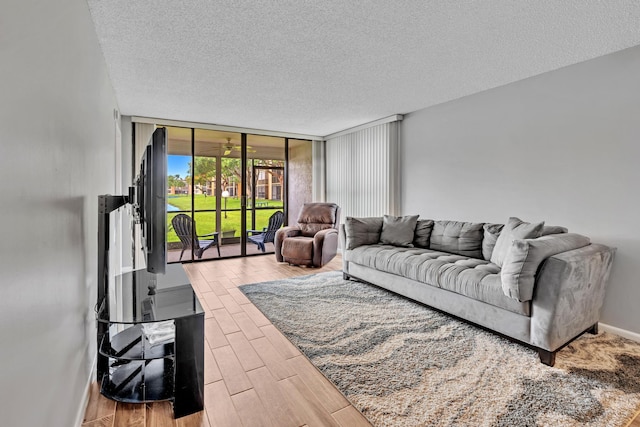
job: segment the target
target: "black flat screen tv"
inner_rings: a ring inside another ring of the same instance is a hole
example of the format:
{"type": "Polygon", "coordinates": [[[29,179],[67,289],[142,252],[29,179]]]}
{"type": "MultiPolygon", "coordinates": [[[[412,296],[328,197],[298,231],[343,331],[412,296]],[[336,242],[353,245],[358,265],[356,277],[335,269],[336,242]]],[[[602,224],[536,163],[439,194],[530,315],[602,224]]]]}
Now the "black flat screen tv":
{"type": "Polygon", "coordinates": [[[141,159],[139,173],[135,182],[135,192],[134,207],[141,229],[141,236],[142,250],[145,256],[147,272],[161,274],[165,273],[166,261],[166,220],[167,170],[167,137],[165,128],[157,128],[154,132],[141,159]]]}

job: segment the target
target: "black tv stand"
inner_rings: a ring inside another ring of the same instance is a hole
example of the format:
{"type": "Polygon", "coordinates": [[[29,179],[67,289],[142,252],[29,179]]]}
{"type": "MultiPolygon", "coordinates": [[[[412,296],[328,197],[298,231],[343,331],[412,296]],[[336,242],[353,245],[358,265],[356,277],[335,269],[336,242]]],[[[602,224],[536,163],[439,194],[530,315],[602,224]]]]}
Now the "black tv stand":
{"type": "Polygon", "coordinates": [[[145,270],[135,271],[116,277],[116,298],[106,298],[98,310],[98,323],[103,331],[99,337],[97,378],[100,382],[102,394],[116,401],[137,403],[172,399],[176,418],[203,410],[204,368],[204,312],[180,264],[167,266],[167,272],[162,275],[149,273],[145,270]],[[154,336],[145,331],[145,327],[160,323],[173,327],[174,335],[157,342],[153,341],[154,336]],[[155,280],[157,287],[154,295],[149,295],[148,283],[155,280]]]}
{"type": "Polygon", "coordinates": [[[115,277],[114,283],[110,286],[109,279],[109,214],[129,202],[130,196],[99,195],[98,254],[98,286],[96,312],[97,318],[97,377],[103,395],[117,401],[133,403],[139,403],[163,400],[173,401],[174,414],[177,418],[203,410],[204,376],[204,312],[181,264],[167,265],[165,274],[156,274],[141,270],[132,271],[115,277]],[[158,333],[151,330],[153,325],[161,325],[164,329],[158,333]]]}

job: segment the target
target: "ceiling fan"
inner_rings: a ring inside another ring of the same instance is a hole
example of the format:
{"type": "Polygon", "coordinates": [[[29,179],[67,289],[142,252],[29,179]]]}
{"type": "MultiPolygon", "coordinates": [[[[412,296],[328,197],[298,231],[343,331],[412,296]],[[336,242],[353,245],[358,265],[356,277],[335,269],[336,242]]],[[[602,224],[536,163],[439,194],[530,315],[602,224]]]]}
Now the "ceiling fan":
{"type": "MultiPolygon", "coordinates": [[[[235,151],[239,153],[241,150],[241,145],[238,145],[231,143],[231,138],[225,138],[227,139],[227,143],[224,147],[225,150],[223,155],[227,155],[231,154],[232,151],[235,151]]],[[[257,152],[251,146],[247,145],[247,152],[257,152]]]]}

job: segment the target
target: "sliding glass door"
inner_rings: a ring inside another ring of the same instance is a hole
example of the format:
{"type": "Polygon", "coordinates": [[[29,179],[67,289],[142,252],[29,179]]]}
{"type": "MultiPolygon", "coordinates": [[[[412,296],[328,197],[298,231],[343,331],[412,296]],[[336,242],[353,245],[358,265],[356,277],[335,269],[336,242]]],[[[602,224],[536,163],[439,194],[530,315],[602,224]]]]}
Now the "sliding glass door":
{"type": "Polygon", "coordinates": [[[168,232],[168,262],[189,261],[260,254],[273,252],[273,240],[269,239],[262,245],[255,243],[255,237],[269,225],[269,219],[276,211],[287,212],[287,191],[286,180],[287,140],[282,138],[203,129],[168,127],[168,204],[167,208],[168,232]],[[174,225],[173,217],[184,214],[195,229],[186,239],[174,225]],[[197,238],[199,245],[194,245],[197,238]]]}
{"type": "Polygon", "coordinates": [[[274,250],[272,233],[268,233],[269,219],[278,211],[285,213],[285,176],[286,142],[284,138],[247,135],[246,164],[245,168],[247,195],[246,223],[247,230],[254,230],[247,235],[246,246],[246,253],[273,252],[274,250]],[[254,235],[258,238],[249,237],[254,235]]]}

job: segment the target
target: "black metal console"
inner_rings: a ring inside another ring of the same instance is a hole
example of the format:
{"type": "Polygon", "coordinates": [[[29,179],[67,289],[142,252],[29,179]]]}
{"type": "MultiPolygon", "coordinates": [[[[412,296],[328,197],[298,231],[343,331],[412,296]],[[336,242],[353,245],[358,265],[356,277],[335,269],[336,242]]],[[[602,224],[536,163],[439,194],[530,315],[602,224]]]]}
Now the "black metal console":
{"type": "Polygon", "coordinates": [[[109,284],[108,259],[109,213],[127,203],[127,196],[100,196],[99,202],[98,301],[96,308],[97,320],[97,379],[100,383],[102,394],[116,401],[138,403],[165,400],[173,401],[174,414],[176,418],[203,410],[204,378],[204,312],[181,265],[167,265],[165,274],[150,273],[145,270],[137,270],[116,276],[113,284],[109,284]]]}

